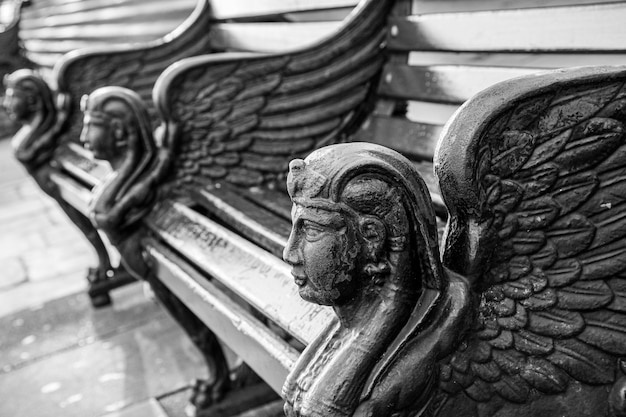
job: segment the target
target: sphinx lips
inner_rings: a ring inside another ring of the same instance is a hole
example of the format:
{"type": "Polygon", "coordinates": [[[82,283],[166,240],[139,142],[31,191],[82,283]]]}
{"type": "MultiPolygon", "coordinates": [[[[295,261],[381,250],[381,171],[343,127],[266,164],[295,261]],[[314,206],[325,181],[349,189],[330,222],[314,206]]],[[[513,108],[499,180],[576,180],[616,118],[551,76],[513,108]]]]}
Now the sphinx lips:
{"type": "Polygon", "coordinates": [[[294,273],[293,271],[292,273],[293,278],[294,276],[294,281],[297,286],[300,287],[304,286],[306,284],[307,280],[306,276],[294,273]]]}

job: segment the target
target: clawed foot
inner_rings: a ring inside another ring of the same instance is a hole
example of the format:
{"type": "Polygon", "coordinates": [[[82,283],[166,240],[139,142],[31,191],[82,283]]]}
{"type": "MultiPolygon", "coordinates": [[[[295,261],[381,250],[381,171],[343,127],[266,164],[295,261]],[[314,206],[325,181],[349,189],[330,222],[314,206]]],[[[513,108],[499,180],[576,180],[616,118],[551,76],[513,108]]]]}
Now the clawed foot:
{"type": "Polygon", "coordinates": [[[107,276],[108,271],[100,269],[101,268],[89,268],[88,271],[87,275],[87,279],[90,284],[94,284],[103,281],[107,279],[108,275],[107,276]]]}
{"type": "Polygon", "coordinates": [[[114,289],[136,281],[126,270],[121,267],[113,269],[97,268],[89,268],[87,277],[89,284],[88,294],[94,307],[101,307],[111,305],[111,299],[109,292],[114,289]]]}
{"type": "Polygon", "coordinates": [[[192,417],[196,416],[198,412],[209,407],[222,399],[230,388],[230,381],[226,379],[217,380],[216,382],[205,380],[195,379],[192,384],[192,392],[189,406],[185,409],[187,416],[192,417]]]}
{"type": "Polygon", "coordinates": [[[89,268],[88,270],[87,279],[89,283],[90,288],[89,293],[90,300],[93,307],[98,308],[104,307],[110,305],[112,301],[108,291],[94,291],[94,286],[102,282],[107,279],[107,273],[98,268],[89,268]]]}
{"type": "Polygon", "coordinates": [[[243,362],[238,366],[230,373],[231,385],[232,389],[237,389],[252,385],[262,381],[261,378],[245,363],[243,362]]]}

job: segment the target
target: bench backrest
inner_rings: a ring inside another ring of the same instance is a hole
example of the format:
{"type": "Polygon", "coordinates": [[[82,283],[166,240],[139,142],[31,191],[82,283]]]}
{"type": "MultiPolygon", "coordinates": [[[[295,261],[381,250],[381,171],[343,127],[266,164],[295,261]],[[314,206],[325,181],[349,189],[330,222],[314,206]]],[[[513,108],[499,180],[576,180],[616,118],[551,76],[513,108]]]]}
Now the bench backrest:
{"type": "Polygon", "coordinates": [[[80,97],[108,84],[134,89],[147,104],[154,122],[156,118],[152,101],[152,88],[159,74],[170,65],[182,58],[219,51],[242,51],[263,52],[289,49],[313,42],[337,30],[342,20],[356,4],[357,0],[297,1],[260,1],[251,6],[243,0],[198,0],[178,2],[169,2],[161,0],[128,0],[115,6],[101,0],[89,0],[77,3],[50,0],[26,17],[23,31],[29,56],[45,69],[54,64],[54,71],[50,80],[66,98],[69,111],[68,129],[64,140],[77,141],[82,124],[78,110],[80,97]],[[171,30],[166,36],[165,29],[171,30]]]}
{"type": "Polygon", "coordinates": [[[204,7],[210,22],[215,24],[214,49],[234,49],[230,46],[263,51],[263,43],[268,48],[286,48],[289,42],[307,42],[317,30],[327,30],[335,26],[355,4],[356,0],[331,0],[320,3],[297,1],[259,1],[251,5],[240,0],[228,1],[181,0],[175,2],[164,0],[127,0],[120,2],[109,2],[101,0],[67,1],[59,0],[50,0],[33,3],[24,9],[20,33],[27,55],[37,66],[51,69],[63,55],[71,51],[86,48],[98,48],[153,41],[162,37],[179,27],[192,13],[195,7],[204,7]],[[291,33],[286,23],[305,23],[295,28],[296,36],[282,37],[268,42],[267,34],[282,32],[280,36],[291,33]],[[281,22],[277,29],[263,25],[248,25],[244,30],[235,23],[244,22],[281,22]],[[256,43],[246,44],[252,36],[256,43]]]}
{"type": "Polygon", "coordinates": [[[480,1],[464,1],[402,0],[397,5],[396,14],[389,19],[387,44],[390,55],[381,77],[376,108],[355,139],[374,142],[394,148],[415,161],[418,168],[425,176],[440,213],[444,211],[432,173],[432,159],[439,136],[445,123],[464,101],[485,88],[503,80],[548,69],[589,65],[614,65],[626,63],[625,30],[622,22],[626,15],[626,2],[596,2],[581,0],[563,0],[512,2],[502,0],[480,1]]]}

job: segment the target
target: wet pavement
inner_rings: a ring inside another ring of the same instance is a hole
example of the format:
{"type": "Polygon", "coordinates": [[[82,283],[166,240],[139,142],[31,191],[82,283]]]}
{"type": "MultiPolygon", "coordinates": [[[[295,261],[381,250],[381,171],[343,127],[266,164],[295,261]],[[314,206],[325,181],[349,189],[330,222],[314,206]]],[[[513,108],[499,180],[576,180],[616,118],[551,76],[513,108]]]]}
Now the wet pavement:
{"type": "Polygon", "coordinates": [[[9,140],[0,139],[0,399],[0,416],[22,417],[168,417],[184,416],[181,400],[177,408],[168,407],[168,414],[157,399],[180,397],[192,379],[206,377],[200,355],[187,337],[160,306],[144,294],[142,283],[135,283],[112,292],[113,306],[95,310],[85,293],[87,268],[95,265],[95,255],[84,238],[50,198],[42,193],[12,157],[9,140]]]}

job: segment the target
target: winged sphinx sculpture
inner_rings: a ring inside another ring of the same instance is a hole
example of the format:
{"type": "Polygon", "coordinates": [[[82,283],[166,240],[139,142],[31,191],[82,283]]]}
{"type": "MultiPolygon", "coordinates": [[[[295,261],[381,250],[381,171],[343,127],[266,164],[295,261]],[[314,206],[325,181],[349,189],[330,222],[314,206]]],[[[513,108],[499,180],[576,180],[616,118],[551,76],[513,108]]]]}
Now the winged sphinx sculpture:
{"type": "Polygon", "coordinates": [[[315,151],[304,160],[291,161],[288,188],[293,204],[293,229],[284,254],[303,299],[332,307],[338,317],[305,351],[284,385],[286,416],[626,416],[626,380],[623,359],[626,354],[626,98],[626,71],[622,68],[589,68],[548,73],[512,80],[486,90],[465,104],[445,128],[434,160],[441,190],[450,215],[439,254],[434,214],[425,184],[406,158],[384,147],[365,143],[334,145],[315,151]]]}
{"type": "MultiPolygon", "coordinates": [[[[103,306],[112,303],[108,291],[114,288],[134,281],[126,270],[111,267],[109,256],[96,230],[88,219],[63,200],[50,179],[51,175],[59,169],[58,160],[74,154],[66,148],[68,143],[78,143],[82,125],[82,116],[79,105],[81,97],[96,88],[108,85],[120,85],[135,89],[149,102],[154,81],[166,67],[184,56],[210,51],[208,24],[210,17],[208,2],[199,1],[192,15],[176,30],[165,37],[145,44],[130,44],[107,48],[93,48],[75,51],[63,57],[54,70],[58,91],[53,91],[43,78],[35,71],[19,70],[4,79],[10,94],[4,102],[8,113],[22,126],[14,138],[17,148],[16,155],[43,190],[54,198],[91,243],[98,255],[98,267],[89,269],[88,276],[90,297],[94,306],[103,306]],[[23,100],[34,103],[25,106],[23,100]]],[[[156,113],[152,105],[149,112],[152,123],[156,125],[156,113]]],[[[85,159],[82,164],[90,164],[85,159]]]]}
{"type": "Polygon", "coordinates": [[[12,139],[15,157],[20,161],[42,190],[55,199],[65,213],[82,232],[94,248],[98,258],[98,266],[88,270],[89,295],[93,305],[97,307],[108,305],[111,301],[108,291],[112,281],[121,283],[134,281],[123,269],[112,267],[107,249],[89,219],[63,199],[57,187],[51,179],[51,173],[58,169],[54,161],[55,152],[57,152],[62,130],[67,119],[67,108],[63,100],[55,100],[55,96],[41,77],[32,70],[22,69],[4,77],[6,92],[3,104],[10,117],[22,125],[12,139]]]}

